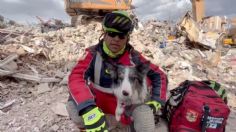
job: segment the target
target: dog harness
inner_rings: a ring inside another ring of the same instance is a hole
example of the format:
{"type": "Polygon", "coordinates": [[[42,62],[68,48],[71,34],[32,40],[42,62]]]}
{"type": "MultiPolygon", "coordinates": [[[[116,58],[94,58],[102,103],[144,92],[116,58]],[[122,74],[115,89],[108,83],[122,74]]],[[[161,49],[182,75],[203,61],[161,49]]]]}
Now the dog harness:
{"type": "MultiPolygon", "coordinates": [[[[114,93],[114,90],[111,88],[107,88],[100,86],[100,79],[102,64],[103,59],[100,53],[98,52],[96,52],[96,56],[95,63],[96,68],[94,68],[94,83],[92,85],[95,87],[92,87],[100,91],[105,93],[112,94],[114,93]]],[[[90,83],[92,83],[91,80],[90,83]]]]}

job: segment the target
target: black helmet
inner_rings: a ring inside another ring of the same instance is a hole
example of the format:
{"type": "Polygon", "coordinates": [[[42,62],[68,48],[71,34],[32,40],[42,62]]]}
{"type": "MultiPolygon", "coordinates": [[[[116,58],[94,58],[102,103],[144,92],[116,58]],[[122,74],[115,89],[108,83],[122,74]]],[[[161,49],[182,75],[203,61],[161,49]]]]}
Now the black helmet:
{"type": "Polygon", "coordinates": [[[124,33],[128,33],[132,32],[133,28],[133,24],[131,18],[129,17],[127,12],[125,11],[114,11],[111,13],[106,14],[103,20],[103,29],[106,31],[111,32],[124,33]]]}

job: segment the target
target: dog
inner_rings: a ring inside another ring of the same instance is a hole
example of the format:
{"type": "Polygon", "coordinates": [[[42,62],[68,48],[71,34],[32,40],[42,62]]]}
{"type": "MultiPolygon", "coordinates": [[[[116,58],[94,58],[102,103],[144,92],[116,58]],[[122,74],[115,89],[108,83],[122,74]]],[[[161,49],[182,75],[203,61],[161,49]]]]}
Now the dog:
{"type": "Polygon", "coordinates": [[[124,111],[126,106],[129,106],[144,103],[148,97],[148,93],[147,82],[146,80],[149,69],[150,61],[145,63],[134,66],[120,66],[122,65],[115,66],[115,71],[114,69],[112,75],[113,81],[113,85],[112,87],[115,95],[117,99],[117,105],[115,113],[116,121],[120,121],[121,116],[124,111]]]}

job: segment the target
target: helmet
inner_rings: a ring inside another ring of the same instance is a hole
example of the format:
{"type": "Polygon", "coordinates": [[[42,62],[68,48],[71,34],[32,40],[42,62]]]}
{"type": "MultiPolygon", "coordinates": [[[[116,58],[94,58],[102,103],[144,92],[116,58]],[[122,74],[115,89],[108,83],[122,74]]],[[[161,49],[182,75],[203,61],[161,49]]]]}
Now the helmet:
{"type": "Polygon", "coordinates": [[[103,29],[106,31],[111,32],[124,33],[128,33],[132,32],[133,28],[133,24],[131,18],[129,17],[127,12],[123,11],[114,11],[111,13],[106,14],[103,20],[103,29]]]}

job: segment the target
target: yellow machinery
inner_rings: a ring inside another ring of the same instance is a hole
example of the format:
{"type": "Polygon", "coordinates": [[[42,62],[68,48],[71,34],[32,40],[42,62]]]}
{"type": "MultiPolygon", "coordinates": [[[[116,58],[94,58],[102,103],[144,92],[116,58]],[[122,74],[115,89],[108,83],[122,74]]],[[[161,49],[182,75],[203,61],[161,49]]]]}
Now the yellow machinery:
{"type": "Polygon", "coordinates": [[[224,47],[225,46],[226,46],[233,47],[231,46],[235,47],[236,45],[236,35],[234,35],[236,34],[232,35],[228,34],[230,35],[226,35],[223,40],[224,47]]]}
{"type": "Polygon", "coordinates": [[[65,9],[68,15],[69,15],[72,17],[71,22],[72,25],[75,25],[79,23],[76,21],[82,21],[82,16],[92,17],[93,18],[97,16],[104,16],[106,13],[111,12],[115,10],[127,10],[131,8],[131,4],[132,0],[64,0],[65,4],[65,9]]]}
{"type": "Polygon", "coordinates": [[[226,38],[222,41],[224,41],[224,45],[230,45],[234,43],[232,38],[226,38]]]}

